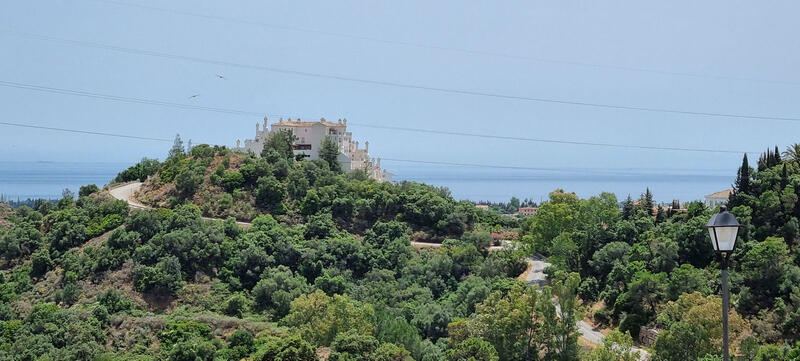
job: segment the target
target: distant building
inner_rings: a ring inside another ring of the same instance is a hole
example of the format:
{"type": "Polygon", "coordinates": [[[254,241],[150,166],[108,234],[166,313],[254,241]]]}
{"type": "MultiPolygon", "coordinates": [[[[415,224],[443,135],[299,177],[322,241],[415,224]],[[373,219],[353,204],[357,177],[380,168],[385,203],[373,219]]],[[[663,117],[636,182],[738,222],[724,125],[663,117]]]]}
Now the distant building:
{"type": "Polygon", "coordinates": [[[731,194],[733,191],[733,189],[728,189],[711,194],[705,196],[705,201],[706,205],[710,208],[718,207],[727,203],[731,194]]]}
{"type": "Polygon", "coordinates": [[[520,207],[517,213],[522,216],[533,216],[538,214],[538,207],[520,207]]]}
{"type": "Polygon", "coordinates": [[[489,210],[490,206],[487,204],[476,204],[475,207],[482,210],[489,210]]]}
{"type": "Polygon", "coordinates": [[[346,130],[347,119],[340,119],[335,123],[327,121],[323,118],[315,122],[288,119],[284,121],[282,118],[268,129],[268,121],[265,116],[262,129],[261,124],[256,123],[255,139],[246,139],[242,147],[241,141],[237,140],[236,150],[250,151],[259,156],[271,132],[290,130],[296,139],[292,145],[295,155],[301,156],[311,159],[318,159],[321,145],[325,138],[329,137],[340,146],[338,159],[344,171],[357,170],[366,170],[370,177],[380,181],[392,180],[392,174],[382,169],[380,158],[372,159],[369,154],[369,142],[364,142],[364,148],[360,148],[358,141],[352,141],[352,133],[346,130]]]}

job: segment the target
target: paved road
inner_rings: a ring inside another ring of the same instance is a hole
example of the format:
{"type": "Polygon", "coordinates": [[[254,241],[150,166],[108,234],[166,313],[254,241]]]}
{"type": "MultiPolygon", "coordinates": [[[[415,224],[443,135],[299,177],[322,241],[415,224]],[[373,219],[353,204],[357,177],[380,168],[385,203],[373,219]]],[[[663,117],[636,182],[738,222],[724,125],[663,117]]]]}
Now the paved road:
{"type": "MultiPolygon", "coordinates": [[[[539,257],[532,257],[527,259],[529,266],[531,269],[527,276],[526,280],[530,283],[542,286],[546,284],[546,276],[544,273],[545,268],[552,265],[539,257]]],[[[577,324],[579,332],[584,339],[592,344],[599,345],[603,342],[604,335],[584,320],[580,320],[577,324]]],[[[640,360],[649,360],[650,354],[646,351],[635,346],[633,350],[639,353],[640,360]]]]}
{"type": "MultiPolygon", "coordinates": [[[[115,199],[127,201],[131,209],[140,209],[144,210],[151,209],[153,208],[139,203],[132,198],[133,194],[144,184],[140,182],[131,182],[126,184],[114,187],[109,189],[109,192],[115,199]]],[[[238,225],[246,228],[251,226],[252,223],[236,221],[238,225]]],[[[219,220],[215,218],[201,217],[206,220],[219,220]]]]}
{"type": "Polygon", "coordinates": [[[123,185],[114,187],[109,189],[109,193],[116,199],[121,200],[128,202],[130,208],[135,209],[150,209],[150,207],[144,205],[139,203],[132,199],[133,194],[142,186],[142,182],[132,182],[123,185]]]}
{"type": "MultiPolygon", "coordinates": [[[[146,206],[132,199],[133,194],[142,186],[142,182],[133,182],[112,188],[108,191],[114,198],[128,202],[130,208],[135,209],[151,209],[151,207],[146,206]]],[[[551,264],[538,257],[527,258],[528,265],[531,269],[526,278],[527,282],[541,286],[546,285],[546,277],[544,270],[551,264]]],[[[604,335],[595,329],[585,321],[581,320],[578,323],[578,329],[582,337],[587,341],[596,345],[602,344],[604,335]]],[[[442,244],[434,243],[412,242],[412,245],[417,248],[439,248],[442,244]]],[[[639,348],[634,348],[640,355],[640,360],[648,360],[650,355],[645,351],[639,348]]],[[[240,226],[248,227],[252,224],[245,222],[237,222],[240,226]]],[[[504,246],[496,246],[491,248],[496,249],[500,249],[504,246]]],[[[205,219],[212,220],[212,218],[203,217],[205,219]]]]}

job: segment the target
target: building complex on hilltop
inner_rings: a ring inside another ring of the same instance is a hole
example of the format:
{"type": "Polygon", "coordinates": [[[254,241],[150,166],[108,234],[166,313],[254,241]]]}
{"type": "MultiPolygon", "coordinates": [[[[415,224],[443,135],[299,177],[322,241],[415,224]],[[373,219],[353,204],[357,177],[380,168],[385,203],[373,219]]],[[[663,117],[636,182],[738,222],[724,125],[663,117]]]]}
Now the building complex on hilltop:
{"type": "Polygon", "coordinates": [[[369,154],[369,142],[364,142],[364,148],[360,148],[358,141],[352,141],[352,133],[347,131],[347,119],[340,119],[335,123],[327,121],[323,118],[315,122],[286,119],[282,118],[268,129],[268,121],[265,116],[262,129],[262,125],[256,122],[256,133],[254,139],[246,139],[242,147],[241,141],[237,140],[236,150],[251,151],[256,155],[260,154],[268,137],[273,132],[290,130],[296,139],[292,145],[295,155],[301,156],[311,159],[318,159],[322,142],[328,137],[339,145],[339,162],[344,171],[359,170],[366,170],[369,176],[379,181],[391,180],[392,174],[382,169],[380,158],[371,158],[369,154]]]}

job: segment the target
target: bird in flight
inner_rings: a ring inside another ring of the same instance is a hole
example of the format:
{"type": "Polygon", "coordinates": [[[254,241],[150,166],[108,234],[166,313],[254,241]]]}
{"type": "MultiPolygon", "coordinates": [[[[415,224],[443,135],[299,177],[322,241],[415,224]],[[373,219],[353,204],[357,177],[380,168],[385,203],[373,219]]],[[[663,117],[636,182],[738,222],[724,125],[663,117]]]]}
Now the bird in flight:
{"type": "Polygon", "coordinates": [[[200,96],[200,94],[197,94],[190,96],[189,99],[193,99],[200,96]]]}
{"type": "Polygon", "coordinates": [[[216,74],[216,78],[217,77],[220,79],[226,79],[225,77],[219,74],[216,74]]]}

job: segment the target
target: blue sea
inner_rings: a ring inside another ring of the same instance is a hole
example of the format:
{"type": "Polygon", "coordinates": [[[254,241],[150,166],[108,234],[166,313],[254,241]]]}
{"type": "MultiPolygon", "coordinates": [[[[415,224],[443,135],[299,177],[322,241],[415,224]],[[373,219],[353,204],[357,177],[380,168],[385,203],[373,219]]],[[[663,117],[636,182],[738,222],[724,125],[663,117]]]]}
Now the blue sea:
{"type": "MultiPolygon", "coordinates": [[[[513,196],[523,199],[528,198],[538,202],[545,199],[552,190],[559,188],[587,197],[604,192],[614,192],[620,200],[630,194],[635,198],[649,187],[658,202],[670,202],[674,199],[685,201],[702,199],[704,195],[729,188],[734,180],[735,170],[711,170],[673,169],[668,171],[657,169],[601,169],[567,168],[536,171],[531,170],[493,169],[462,167],[434,167],[430,166],[416,167],[411,166],[390,170],[396,174],[395,180],[410,180],[449,188],[455,198],[476,201],[506,201],[513,196]]],[[[33,198],[59,199],[64,189],[69,189],[77,193],[80,186],[88,184],[96,184],[101,187],[111,181],[119,172],[133,164],[126,163],[13,162],[0,162],[0,196],[10,200],[33,198]]]]}
{"type": "Polygon", "coordinates": [[[95,184],[101,187],[109,182],[122,170],[133,164],[127,163],[33,162],[8,162],[0,161],[0,197],[10,200],[24,200],[30,198],[60,199],[65,188],[77,193],[81,185],[95,184]]]}

